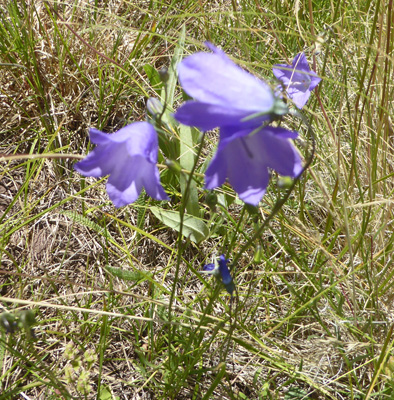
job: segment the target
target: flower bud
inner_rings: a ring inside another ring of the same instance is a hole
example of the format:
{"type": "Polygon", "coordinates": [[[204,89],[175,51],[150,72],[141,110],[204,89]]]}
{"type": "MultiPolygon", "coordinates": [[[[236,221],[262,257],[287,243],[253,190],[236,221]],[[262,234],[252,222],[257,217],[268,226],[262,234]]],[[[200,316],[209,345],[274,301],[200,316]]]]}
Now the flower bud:
{"type": "Polygon", "coordinates": [[[31,310],[25,310],[21,312],[19,316],[19,321],[25,330],[29,330],[35,323],[35,315],[33,311],[31,310]]]}
{"type": "Polygon", "coordinates": [[[150,97],[147,102],[146,106],[147,108],[148,114],[154,118],[157,116],[161,115],[163,111],[163,106],[161,102],[156,98],[150,97]]]}
{"type": "Polygon", "coordinates": [[[173,160],[167,159],[165,161],[165,165],[172,171],[176,173],[180,173],[182,169],[179,163],[173,160]]]}
{"type": "Polygon", "coordinates": [[[283,177],[280,177],[277,181],[277,186],[281,189],[286,189],[290,188],[293,182],[293,180],[291,177],[287,176],[283,177]]]}
{"type": "Polygon", "coordinates": [[[0,326],[1,326],[5,329],[6,333],[10,333],[11,334],[15,332],[17,326],[14,315],[9,313],[2,313],[0,316],[0,326]]]}
{"type": "Polygon", "coordinates": [[[260,264],[262,259],[263,251],[261,245],[257,245],[255,249],[254,257],[253,258],[253,262],[256,264],[260,264]]]}
{"type": "Polygon", "coordinates": [[[289,108],[288,107],[284,101],[278,98],[276,98],[274,103],[273,110],[273,114],[275,114],[277,116],[281,116],[285,115],[289,112],[289,108]]]}
{"type": "Polygon", "coordinates": [[[169,76],[168,69],[164,67],[162,68],[158,71],[158,72],[161,79],[163,83],[165,83],[169,80],[169,76]]]}

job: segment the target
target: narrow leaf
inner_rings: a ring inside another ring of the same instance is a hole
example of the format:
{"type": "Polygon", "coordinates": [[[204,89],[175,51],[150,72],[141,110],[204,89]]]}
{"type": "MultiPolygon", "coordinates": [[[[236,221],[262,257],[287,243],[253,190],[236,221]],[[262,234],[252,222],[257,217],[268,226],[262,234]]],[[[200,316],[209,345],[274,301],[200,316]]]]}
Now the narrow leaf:
{"type": "Polygon", "coordinates": [[[183,25],[180,34],[179,38],[178,43],[175,49],[174,54],[171,60],[170,66],[168,70],[168,80],[166,84],[167,92],[166,94],[164,87],[161,95],[162,101],[166,100],[166,104],[168,108],[173,108],[174,98],[177,81],[177,67],[183,56],[183,51],[185,40],[186,32],[185,25],[183,25]]]}
{"type": "MultiPolygon", "coordinates": [[[[195,144],[193,140],[192,128],[188,127],[189,126],[179,125],[180,137],[180,164],[182,168],[186,170],[191,171],[194,165],[195,161],[194,146],[195,144]]],[[[180,178],[180,183],[182,196],[187,196],[186,209],[189,214],[198,217],[199,213],[198,194],[195,180],[191,180],[188,190],[188,193],[186,193],[187,183],[189,176],[185,174],[181,173],[180,178]]]]}

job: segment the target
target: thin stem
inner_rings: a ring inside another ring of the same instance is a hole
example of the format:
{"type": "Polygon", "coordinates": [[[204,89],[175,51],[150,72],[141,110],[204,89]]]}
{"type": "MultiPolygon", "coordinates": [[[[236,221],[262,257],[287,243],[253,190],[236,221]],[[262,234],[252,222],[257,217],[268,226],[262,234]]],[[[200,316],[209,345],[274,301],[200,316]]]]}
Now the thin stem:
{"type": "MultiPolygon", "coordinates": [[[[179,278],[179,274],[180,266],[182,258],[183,249],[182,238],[183,224],[185,212],[189,194],[189,190],[195,169],[196,169],[199,158],[202,152],[205,136],[205,132],[203,132],[200,144],[197,153],[193,167],[188,178],[185,190],[185,194],[182,198],[180,209],[179,211],[180,215],[180,225],[177,243],[177,250],[178,248],[176,267],[174,280],[170,296],[168,315],[168,321],[170,326],[169,339],[169,343],[171,343],[176,328],[172,325],[172,319],[173,315],[172,311],[175,295],[177,285],[179,278]]],[[[171,365],[173,353],[171,344],[169,348],[169,365],[171,365]]]]}
{"type": "Polygon", "coordinates": [[[284,197],[277,200],[271,212],[264,221],[260,227],[255,233],[252,238],[245,243],[235,257],[233,263],[235,264],[239,259],[244,252],[250,247],[252,243],[259,239],[262,233],[274,217],[280,210],[290,196],[295,186],[298,182],[304,172],[308,169],[311,164],[313,160],[316,145],[315,141],[315,137],[311,126],[304,116],[297,110],[290,110],[290,114],[299,118],[307,125],[308,129],[308,133],[312,143],[312,147],[311,152],[304,166],[301,171],[294,179],[290,187],[284,196],[284,197]]]}

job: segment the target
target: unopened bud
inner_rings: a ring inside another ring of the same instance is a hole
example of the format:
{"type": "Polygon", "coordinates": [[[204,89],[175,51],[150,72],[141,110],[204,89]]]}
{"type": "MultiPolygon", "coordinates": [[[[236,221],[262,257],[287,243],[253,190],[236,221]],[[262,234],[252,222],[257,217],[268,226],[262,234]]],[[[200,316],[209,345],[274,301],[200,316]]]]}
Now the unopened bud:
{"type": "Polygon", "coordinates": [[[285,115],[289,112],[289,108],[288,107],[284,102],[284,101],[278,98],[276,98],[274,103],[273,110],[273,114],[275,114],[277,116],[281,116],[285,115]]]}
{"type": "Polygon", "coordinates": [[[158,72],[161,79],[163,83],[165,83],[169,80],[169,76],[168,69],[164,67],[162,68],[158,71],[158,72]]]}
{"type": "Polygon", "coordinates": [[[163,107],[162,103],[156,98],[153,97],[149,98],[146,105],[148,113],[148,114],[154,118],[157,116],[161,115],[163,111],[163,107]]]}
{"type": "Polygon", "coordinates": [[[283,177],[280,177],[277,181],[277,186],[281,189],[285,189],[290,188],[293,182],[293,180],[291,177],[287,176],[283,177]]]}
{"type": "Polygon", "coordinates": [[[35,315],[33,311],[31,310],[25,310],[20,313],[19,318],[20,323],[23,327],[25,330],[29,330],[35,323],[35,315]]]}
{"type": "Polygon", "coordinates": [[[173,160],[167,159],[165,161],[165,165],[172,171],[176,173],[180,173],[182,169],[179,163],[173,160]]]}
{"type": "Polygon", "coordinates": [[[253,261],[256,264],[260,264],[263,256],[263,252],[262,247],[261,245],[257,245],[255,249],[255,251],[253,261]]]}
{"type": "Polygon", "coordinates": [[[10,333],[11,334],[15,332],[17,326],[15,318],[13,314],[7,313],[3,313],[1,314],[0,315],[0,326],[1,326],[5,329],[6,333],[10,333]]]}

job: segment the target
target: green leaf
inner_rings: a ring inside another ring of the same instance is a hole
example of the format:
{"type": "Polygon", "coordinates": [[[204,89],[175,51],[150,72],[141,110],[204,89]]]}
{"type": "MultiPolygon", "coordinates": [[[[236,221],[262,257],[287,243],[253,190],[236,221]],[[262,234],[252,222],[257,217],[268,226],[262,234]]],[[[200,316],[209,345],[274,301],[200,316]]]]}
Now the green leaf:
{"type": "Polygon", "coordinates": [[[288,391],[285,395],[285,400],[289,400],[304,399],[306,400],[310,398],[308,395],[308,391],[307,393],[304,389],[297,387],[294,386],[290,387],[288,391]]]}
{"type": "Polygon", "coordinates": [[[153,66],[149,64],[145,64],[143,67],[144,70],[150,83],[155,90],[160,89],[162,85],[162,82],[160,76],[158,72],[153,66]]]}
{"type": "MultiPolygon", "coordinates": [[[[209,235],[209,230],[206,224],[202,220],[191,215],[185,214],[183,221],[182,234],[193,242],[198,243],[206,239],[209,235]]],[[[179,212],[177,212],[170,210],[164,210],[157,207],[150,207],[152,212],[162,223],[180,233],[180,223],[181,221],[179,212]]]]}
{"type": "Polygon", "coordinates": [[[114,396],[112,395],[110,390],[106,387],[102,387],[100,391],[99,398],[101,400],[117,400],[121,398],[118,396],[114,396]]]}
{"type": "Polygon", "coordinates": [[[166,100],[166,104],[168,108],[173,108],[174,98],[178,76],[177,78],[177,67],[183,56],[183,50],[185,41],[186,31],[184,24],[181,29],[179,40],[174,52],[174,54],[171,60],[170,66],[168,70],[168,75],[169,77],[166,86],[167,93],[165,93],[165,88],[162,89],[161,97],[162,101],[166,100]]]}
{"type": "MultiPolygon", "coordinates": [[[[180,139],[180,164],[183,169],[190,171],[193,169],[195,161],[194,147],[195,145],[193,132],[191,131],[194,129],[184,125],[179,125],[180,139]]],[[[198,195],[196,183],[194,180],[191,180],[187,194],[186,192],[189,176],[181,172],[180,179],[180,183],[182,196],[187,196],[186,209],[189,215],[193,215],[197,217],[199,216],[199,210],[198,195]]]]}

